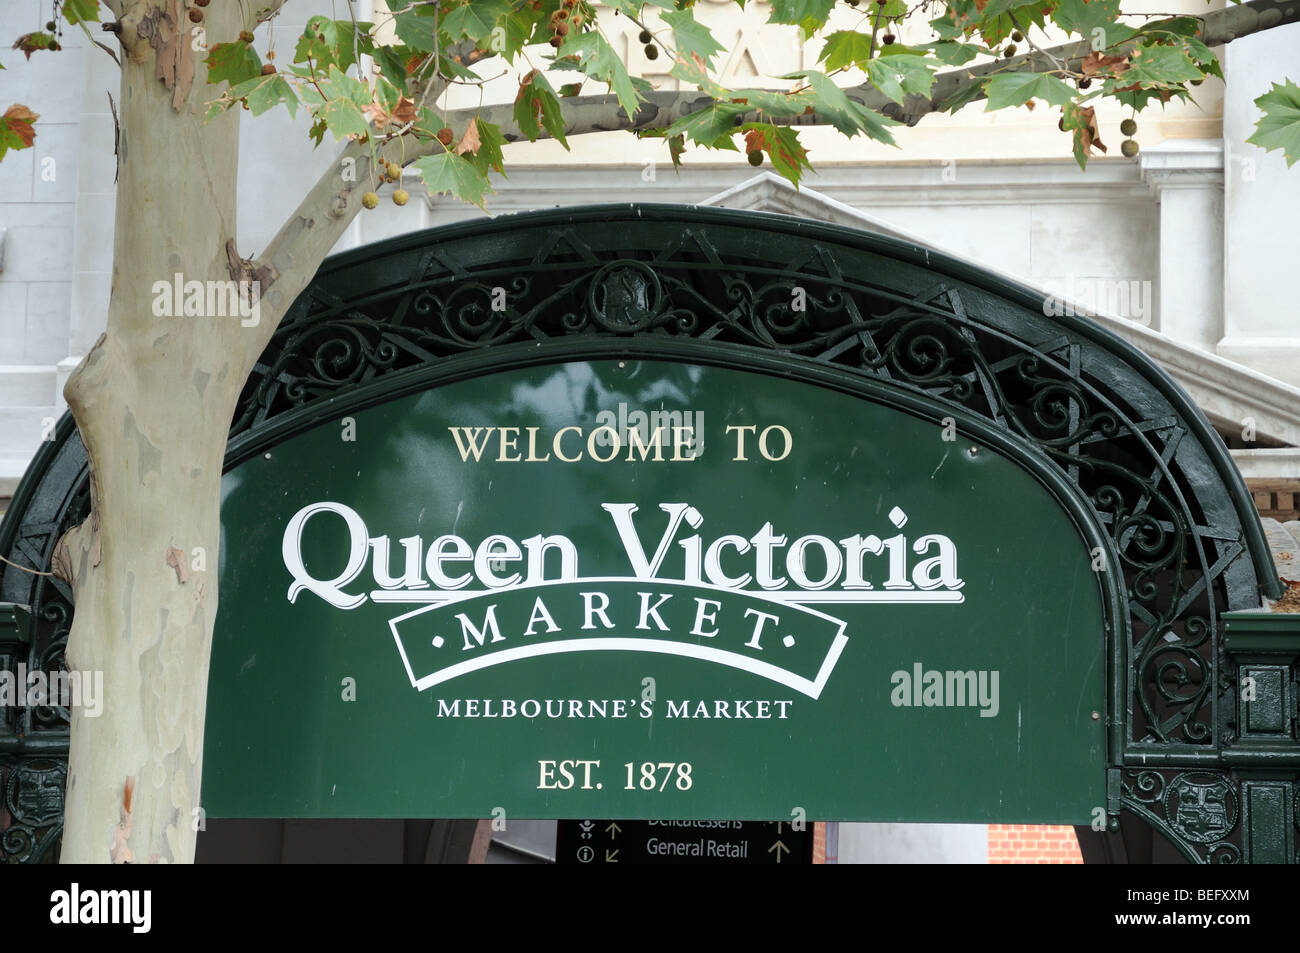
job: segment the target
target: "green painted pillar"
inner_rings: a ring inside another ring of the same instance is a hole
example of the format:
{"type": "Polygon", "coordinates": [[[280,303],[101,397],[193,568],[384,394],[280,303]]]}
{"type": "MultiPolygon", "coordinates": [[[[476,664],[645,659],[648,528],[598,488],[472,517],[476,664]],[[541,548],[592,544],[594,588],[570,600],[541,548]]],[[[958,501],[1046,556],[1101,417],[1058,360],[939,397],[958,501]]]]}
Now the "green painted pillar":
{"type": "Polygon", "coordinates": [[[1245,863],[1296,863],[1295,838],[1296,827],[1295,800],[1297,776],[1300,766],[1296,727],[1296,687],[1300,674],[1300,614],[1254,611],[1226,612],[1225,651],[1238,670],[1236,725],[1238,738],[1224,749],[1224,762],[1233,767],[1240,781],[1243,830],[1242,858],[1245,863]]]}

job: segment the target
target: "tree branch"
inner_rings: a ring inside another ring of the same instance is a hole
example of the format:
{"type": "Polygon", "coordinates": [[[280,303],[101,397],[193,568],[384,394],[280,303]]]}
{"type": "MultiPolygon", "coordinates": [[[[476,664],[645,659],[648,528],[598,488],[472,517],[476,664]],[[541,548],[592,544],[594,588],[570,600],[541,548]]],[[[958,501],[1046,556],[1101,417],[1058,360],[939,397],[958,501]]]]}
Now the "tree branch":
{"type": "MultiPolygon", "coordinates": [[[[867,108],[912,126],[930,113],[943,110],[943,104],[957,93],[996,72],[1026,70],[1045,72],[1064,68],[1077,73],[1083,60],[1092,51],[1089,42],[1080,40],[1006,59],[995,60],[975,67],[954,69],[937,74],[930,96],[911,95],[899,106],[869,83],[845,89],[846,95],[867,108]]],[[[565,101],[566,137],[600,131],[662,129],[715,101],[699,90],[651,91],[630,122],[612,94],[578,97],[565,101]]],[[[1204,15],[1199,38],[1209,46],[1219,45],[1290,22],[1300,22],[1300,0],[1255,0],[1204,15]]],[[[453,128],[462,128],[474,115],[499,126],[509,142],[525,139],[515,123],[511,103],[475,108],[466,108],[449,112],[445,118],[453,128]]],[[[819,114],[806,114],[777,122],[790,125],[825,125],[831,120],[819,114]]],[[[431,149],[426,146],[415,154],[427,154],[431,149]]],[[[982,90],[971,101],[985,98],[982,90]]]]}
{"type": "Polygon", "coordinates": [[[281,7],[285,4],[286,0],[255,0],[253,11],[258,22],[267,20],[279,11],[281,7]]]}
{"type": "MultiPolygon", "coordinates": [[[[436,102],[451,85],[451,81],[436,73],[429,78],[414,85],[412,89],[413,97],[418,105],[423,105],[430,101],[436,102]]],[[[467,64],[471,55],[476,48],[476,43],[472,40],[465,38],[447,48],[444,55],[462,64],[467,64]]]]}
{"type": "MultiPolygon", "coordinates": [[[[270,309],[260,333],[250,336],[251,357],[256,358],[264,347],[280,318],[314,276],[319,263],[334,246],[361,208],[361,197],[371,179],[371,153],[368,145],[350,141],[322,174],[261,255],[250,267],[251,271],[271,275],[269,288],[264,284],[262,302],[270,309]]],[[[446,86],[446,82],[436,77],[430,80],[431,88],[420,91],[418,102],[437,97],[446,86]]],[[[447,54],[467,59],[474,48],[472,41],[465,40],[450,48],[447,54]]],[[[431,152],[431,146],[416,145],[416,149],[406,148],[403,157],[409,161],[431,152]]]]}
{"type": "MultiPolygon", "coordinates": [[[[361,208],[360,198],[370,177],[370,147],[351,141],[322,175],[252,268],[273,275],[270,290],[264,288],[263,302],[271,307],[269,317],[257,334],[248,336],[255,360],[273,331],[275,324],[314,275],[316,269],[361,208]]],[[[968,86],[998,71],[1026,69],[1048,71],[1064,67],[1077,72],[1083,59],[1092,51],[1089,42],[1081,40],[1005,60],[938,73],[929,97],[911,95],[901,107],[868,83],[845,90],[849,96],[868,108],[912,126],[968,86]]],[[[566,136],[603,131],[661,129],[715,101],[699,90],[650,92],[630,122],[611,94],[573,98],[566,103],[566,136]]],[[[1218,45],[1300,19],[1300,0],[1253,0],[1235,7],[1206,14],[1199,37],[1208,45],[1218,45]]],[[[475,117],[497,124],[510,142],[525,139],[513,119],[513,103],[453,110],[443,115],[447,124],[460,131],[475,117]]],[[[407,143],[402,157],[407,162],[443,149],[433,141],[407,143]]],[[[807,114],[785,121],[792,125],[822,125],[830,121],[819,114],[807,114]]],[[[971,101],[985,98],[981,90],[971,101]]]]}
{"type": "Polygon", "coordinates": [[[371,156],[369,144],[349,141],[318,179],[258,259],[250,265],[252,271],[270,275],[269,285],[264,281],[262,289],[262,321],[254,334],[244,336],[249,364],[261,353],[279,321],[298,295],[314,277],[320,263],[333,247],[361,208],[361,195],[371,188],[371,156]]]}

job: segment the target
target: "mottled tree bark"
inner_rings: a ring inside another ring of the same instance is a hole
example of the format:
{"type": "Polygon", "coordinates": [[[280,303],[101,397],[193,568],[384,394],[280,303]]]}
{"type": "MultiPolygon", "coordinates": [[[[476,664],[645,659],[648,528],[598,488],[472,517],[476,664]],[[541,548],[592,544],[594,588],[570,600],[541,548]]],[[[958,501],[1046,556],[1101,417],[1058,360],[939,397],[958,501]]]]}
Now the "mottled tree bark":
{"type": "MultiPolygon", "coordinates": [[[[239,110],[204,122],[205,102],[214,98],[182,0],[121,0],[120,163],[115,225],[113,276],[106,331],[66,384],[65,395],[88,453],[92,480],[92,516],[62,540],[58,564],[73,586],[77,608],[66,654],[70,668],[104,672],[104,710],[96,719],[73,709],[62,859],[66,862],[192,862],[201,806],[201,764],[209,657],[217,605],[220,486],[227,434],[239,394],[278,321],[360,206],[359,198],[335,172],[324,176],[260,262],[241,262],[235,252],[239,110]],[[158,314],[159,282],[227,282],[260,279],[262,296],[252,314],[158,314]]],[[[222,2],[203,7],[209,38],[231,38],[247,27],[238,5],[222,2]]],[[[368,179],[368,152],[353,146],[358,181],[368,179]]]]}

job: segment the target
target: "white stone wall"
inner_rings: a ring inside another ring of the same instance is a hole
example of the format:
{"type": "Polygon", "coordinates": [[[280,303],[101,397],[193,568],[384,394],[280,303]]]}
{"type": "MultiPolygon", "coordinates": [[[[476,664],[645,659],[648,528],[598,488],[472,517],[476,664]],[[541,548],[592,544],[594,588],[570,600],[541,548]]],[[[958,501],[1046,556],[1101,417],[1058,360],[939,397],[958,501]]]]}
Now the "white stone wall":
{"type": "Polygon", "coordinates": [[[1252,102],[1285,75],[1300,83],[1300,22],[1228,44],[1222,58],[1228,85],[1224,116],[1224,140],[1227,145],[1228,173],[1225,180],[1224,285],[1224,335],[1216,349],[1222,355],[1294,384],[1300,384],[1300,302],[1294,283],[1300,237],[1300,163],[1288,170],[1281,152],[1267,152],[1244,141],[1251,134],[1258,111],[1252,102]]]}
{"type": "Polygon", "coordinates": [[[36,56],[28,63],[8,46],[21,34],[40,28],[49,14],[40,0],[9,0],[0,6],[0,33],[6,71],[0,74],[0,95],[6,103],[22,102],[41,115],[35,149],[9,154],[0,165],[0,229],[4,229],[3,268],[0,272],[0,493],[21,472],[40,440],[42,421],[54,415],[57,389],[56,364],[68,354],[72,288],[76,255],[77,187],[83,89],[80,80],[87,60],[84,37],[70,35],[64,52],[36,56]]]}
{"type": "Polygon", "coordinates": [[[988,857],[988,829],[986,825],[956,824],[838,823],[838,862],[842,864],[915,864],[985,864],[988,857]]]}
{"type": "MultiPolygon", "coordinates": [[[[818,170],[806,186],[970,260],[1152,330],[1186,351],[1230,358],[1256,371],[1300,386],[1300,322],[1289,282],[1300,203],[1300,170],[1286,170],[1282,157],[1245,144],[1257,112],[1251,101],[1284,75],[1300,76],[1299,23],[1229,45],[1223,54],[1228,86],[1211,81],[1198,88],[1198,105],[1175,104],[1141,118],[1139,160],[1115,159],[1120,111],[1102,109],[1099,121],[1113,152],[1080,172],[1068,157],[1068,142],[1047,110],[986,113],[977,105],[897,131],[900,149],[840,137],[830,129],[802,132],[818,170]]],[[[5,229],[5,265],[0,274],[0,495],[11,488],[61,406],[62,380],[100,333],[110,284],[114,162],[108,92],[116,90],[116,65],[69,29],[63,53],[3,54],[5,100],[26,103],[41,114],[36,147],[0,162],[0,228],[5,229]]],[[[575,139],[568,153],[553,142],[507,146],[511,176],[488,201],[490,213],[610,201],[696,202],[746,180],[754,173],[738,154],[692,152],[680,174],[667,163],[662,142],[605,134],[575,139]]],[[[306,186],[333,157],[332,142],[314,150],[305,135],[307,122],[278,113],[256,119],[244,114],[241,130],[240,250],[249,256],[263,249],[306,186]]],[[[753,82],[755,68],[777,74],[815,61],[816,48],[801,49],[790,28],[765,26],[762,6],[703,0],[699,12],[730,45],[725,67],[736,82],[753,82]]],[[[423,201],[400,208],[387,203],[359,218],[338,246],[344,248],[483,213],[442,199],[423,201]]],[[[0,8],[0,36],[9,37],[41,27],[42,0],[7,0],[0,8]]],[[[282,58],[306,17],[331,8],[324,0],[290,0],[274,32],[282,58]]],[[[1234,377],[1206,410],[1228,422],[1248,414],[1231,395],[1243,388],[1234,377]]],[[[508,77],[489,85],[489,95],[511,97],[514,90],[508,77]]],[[[902,39],[927,39],[924,25],[907,25],[902,39]]],[[[1281,420],[1271,433],[1290,441],[1291,424],[1281,420]]],[[[1274,407],[1279,415],[1300,418],[1299,405],[1274,407]]],[[[1225,365],[1209,361],[1204,373],[1217,376],[1225,365]]],[[[1256,403],[1280,403],[1274,388],[1256,403]]],[[[629,32],[626,24],[609,25],[616,38],[629,32]]],[[[677,81],[651,74],[663,86],[677,81]]]]}

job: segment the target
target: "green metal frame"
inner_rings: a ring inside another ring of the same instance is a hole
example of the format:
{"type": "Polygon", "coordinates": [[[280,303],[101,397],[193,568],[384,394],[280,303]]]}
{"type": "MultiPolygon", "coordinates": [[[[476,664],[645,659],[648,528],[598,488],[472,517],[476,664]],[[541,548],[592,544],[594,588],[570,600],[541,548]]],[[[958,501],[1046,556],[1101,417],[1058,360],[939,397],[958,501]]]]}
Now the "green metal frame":
{"type": "MultiPolygon", "coordinates": [[[[923,248],[856,231],[766,214],[668,206],[623,205],[536,213],[414,234],[331,258],[292,307],[245,387],[227,445],[227,469],[307,428],[400,396],[511,367],[595,358],[626,357],[709,364],[798,379],[882,402],[935,422],[951,418],[963,434],[1018,461],[1051,491],[1091,545],[1105,551],[1107,571],[1098,576],[1110,617],[1108,640],[1109,827],[1125,809],[1168,836],[1190,861],[1276,859],[1279,840],[1256,826],[1291,788],[1300,762],[1290,711],[1262,749],[1240,724],[1276,725],[1278,716],[1238,711],[1238,657],[1224,644],[1224,612],[1254,608],[1281,591],[1250,495],[1221,441],[1187,395],[1149,358],[1085,317],[1049,317],[1036,293],[923,248]],[[1245,777],[1246,763],[1283,776],[1245,777]]],[[[0,834],[0,857],[28,862],[50,857],[59,825],[38,802],[66,758],[66,711],[11,709],[0,723],[0,781],[13,824],[0,834]]],[[[34,459],[0,528],[0,554],[23,566],[45,569],[59,535],[85,517],[89,505],[85,450],[67,416],[34,459]]],[[[34,622],[24,641],[0,638],[0,659],[57,668],[73,613],[70,592],[59,582],[5,568],[0,574],[0,600],[31,607],[34,622]]],[[[1276,661],[1258,670],[1269,685],[1294,683],[1292,670],[1276,661]]],[[[1294,708],[1295,690],[1277,696],[1294,708]]]]}

